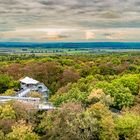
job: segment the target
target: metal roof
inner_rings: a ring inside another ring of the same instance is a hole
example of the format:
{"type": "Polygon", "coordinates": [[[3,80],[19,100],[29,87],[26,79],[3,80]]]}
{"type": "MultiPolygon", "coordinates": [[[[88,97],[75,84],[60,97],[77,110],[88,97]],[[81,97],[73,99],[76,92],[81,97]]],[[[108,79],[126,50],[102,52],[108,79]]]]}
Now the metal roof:
{"type": "Polygon", "coordinates": [[[40,82],[29,77],[25,77],[25,78],[20,80],[20,82],[27,84],[38,84],[40,82]]]}

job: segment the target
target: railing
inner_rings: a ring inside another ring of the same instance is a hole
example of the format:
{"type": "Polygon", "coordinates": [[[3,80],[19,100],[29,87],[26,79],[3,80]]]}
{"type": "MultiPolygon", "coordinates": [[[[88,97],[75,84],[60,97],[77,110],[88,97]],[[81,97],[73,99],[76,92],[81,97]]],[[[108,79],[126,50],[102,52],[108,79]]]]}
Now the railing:
{"type": "Polygon", "coordinates": [[[47,103],[39,104],[39,110],[52,110],[56,108],[49,102],[45,102],[47,103]]]}
{"type": "Polygon", "coordinates": [[[6,102],[12,100],[19,100],[25,102],[27,102],[33,105],[35,107],[33,108],[38,108],[40,110],[50,110],[55,109],[55,108],[50,102],[40,103],[40,98],[25,97],[10,96],[0,96],[0,102],[6,102]]]}
{"type": "Polygon", "coordinates": [[[20,92],[19,92],[17,96],[20,97],[26,96],[30,91],[30,89],[26,88],[28,89],[23,90],[20,92]]]}
{"type": "Polygon", "coordinates": [[[0,96],[0,100],[3,99],[8,99],[15,100],[19,100],[32,101],[40,101],[40,98],[36,98],[28,97],[24,97],[10,96],[0,96]]]}

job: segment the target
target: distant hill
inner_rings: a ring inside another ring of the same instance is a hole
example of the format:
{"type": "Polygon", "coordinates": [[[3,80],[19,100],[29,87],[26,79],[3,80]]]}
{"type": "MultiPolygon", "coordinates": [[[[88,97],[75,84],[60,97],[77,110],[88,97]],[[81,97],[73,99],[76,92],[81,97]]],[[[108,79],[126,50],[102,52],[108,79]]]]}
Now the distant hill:
{"type": "Polygon", "coordinates": [[[44,43],[28,42],[0,42],[0,47],[4,47],[11,48],[15,47],[16,48],[21,48],[25,47],[32,48],[90,48],[97,49],[95,48],[102,49],[140,49],[140,42],[56,42],[44,43]]]}

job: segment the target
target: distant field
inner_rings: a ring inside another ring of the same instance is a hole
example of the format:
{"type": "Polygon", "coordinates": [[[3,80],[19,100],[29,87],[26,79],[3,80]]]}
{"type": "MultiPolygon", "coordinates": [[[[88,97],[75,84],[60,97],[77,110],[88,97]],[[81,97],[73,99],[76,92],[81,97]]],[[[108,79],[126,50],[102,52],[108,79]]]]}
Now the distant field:
{"type": "Polygon", "coordinates": [[[3,54],[7,53],[8,54],[22,54],[20,53],[27,54],[47,54],[63,54],[69,53],[67,54],[80,53],[97,53],[114,52],[118,52],[135,51],[139,51],[140,49],[140,42],[60,42],[42,43],[37,43],[13,42],[0,42],[0,53],[3,54]]]}

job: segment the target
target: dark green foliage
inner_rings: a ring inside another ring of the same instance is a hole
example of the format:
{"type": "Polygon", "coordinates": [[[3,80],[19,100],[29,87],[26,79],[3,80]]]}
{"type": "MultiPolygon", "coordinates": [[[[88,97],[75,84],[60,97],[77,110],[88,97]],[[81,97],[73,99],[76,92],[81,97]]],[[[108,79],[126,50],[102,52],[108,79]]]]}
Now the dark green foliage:
{"type": "Polygon", "coordinates": [[[4,93],[7,89],[13,88],[17,89],[19,85],[18,84],[16,81],[12,80],[12,78],[7,75],[0,75],[0,93],[4,93]]]}

